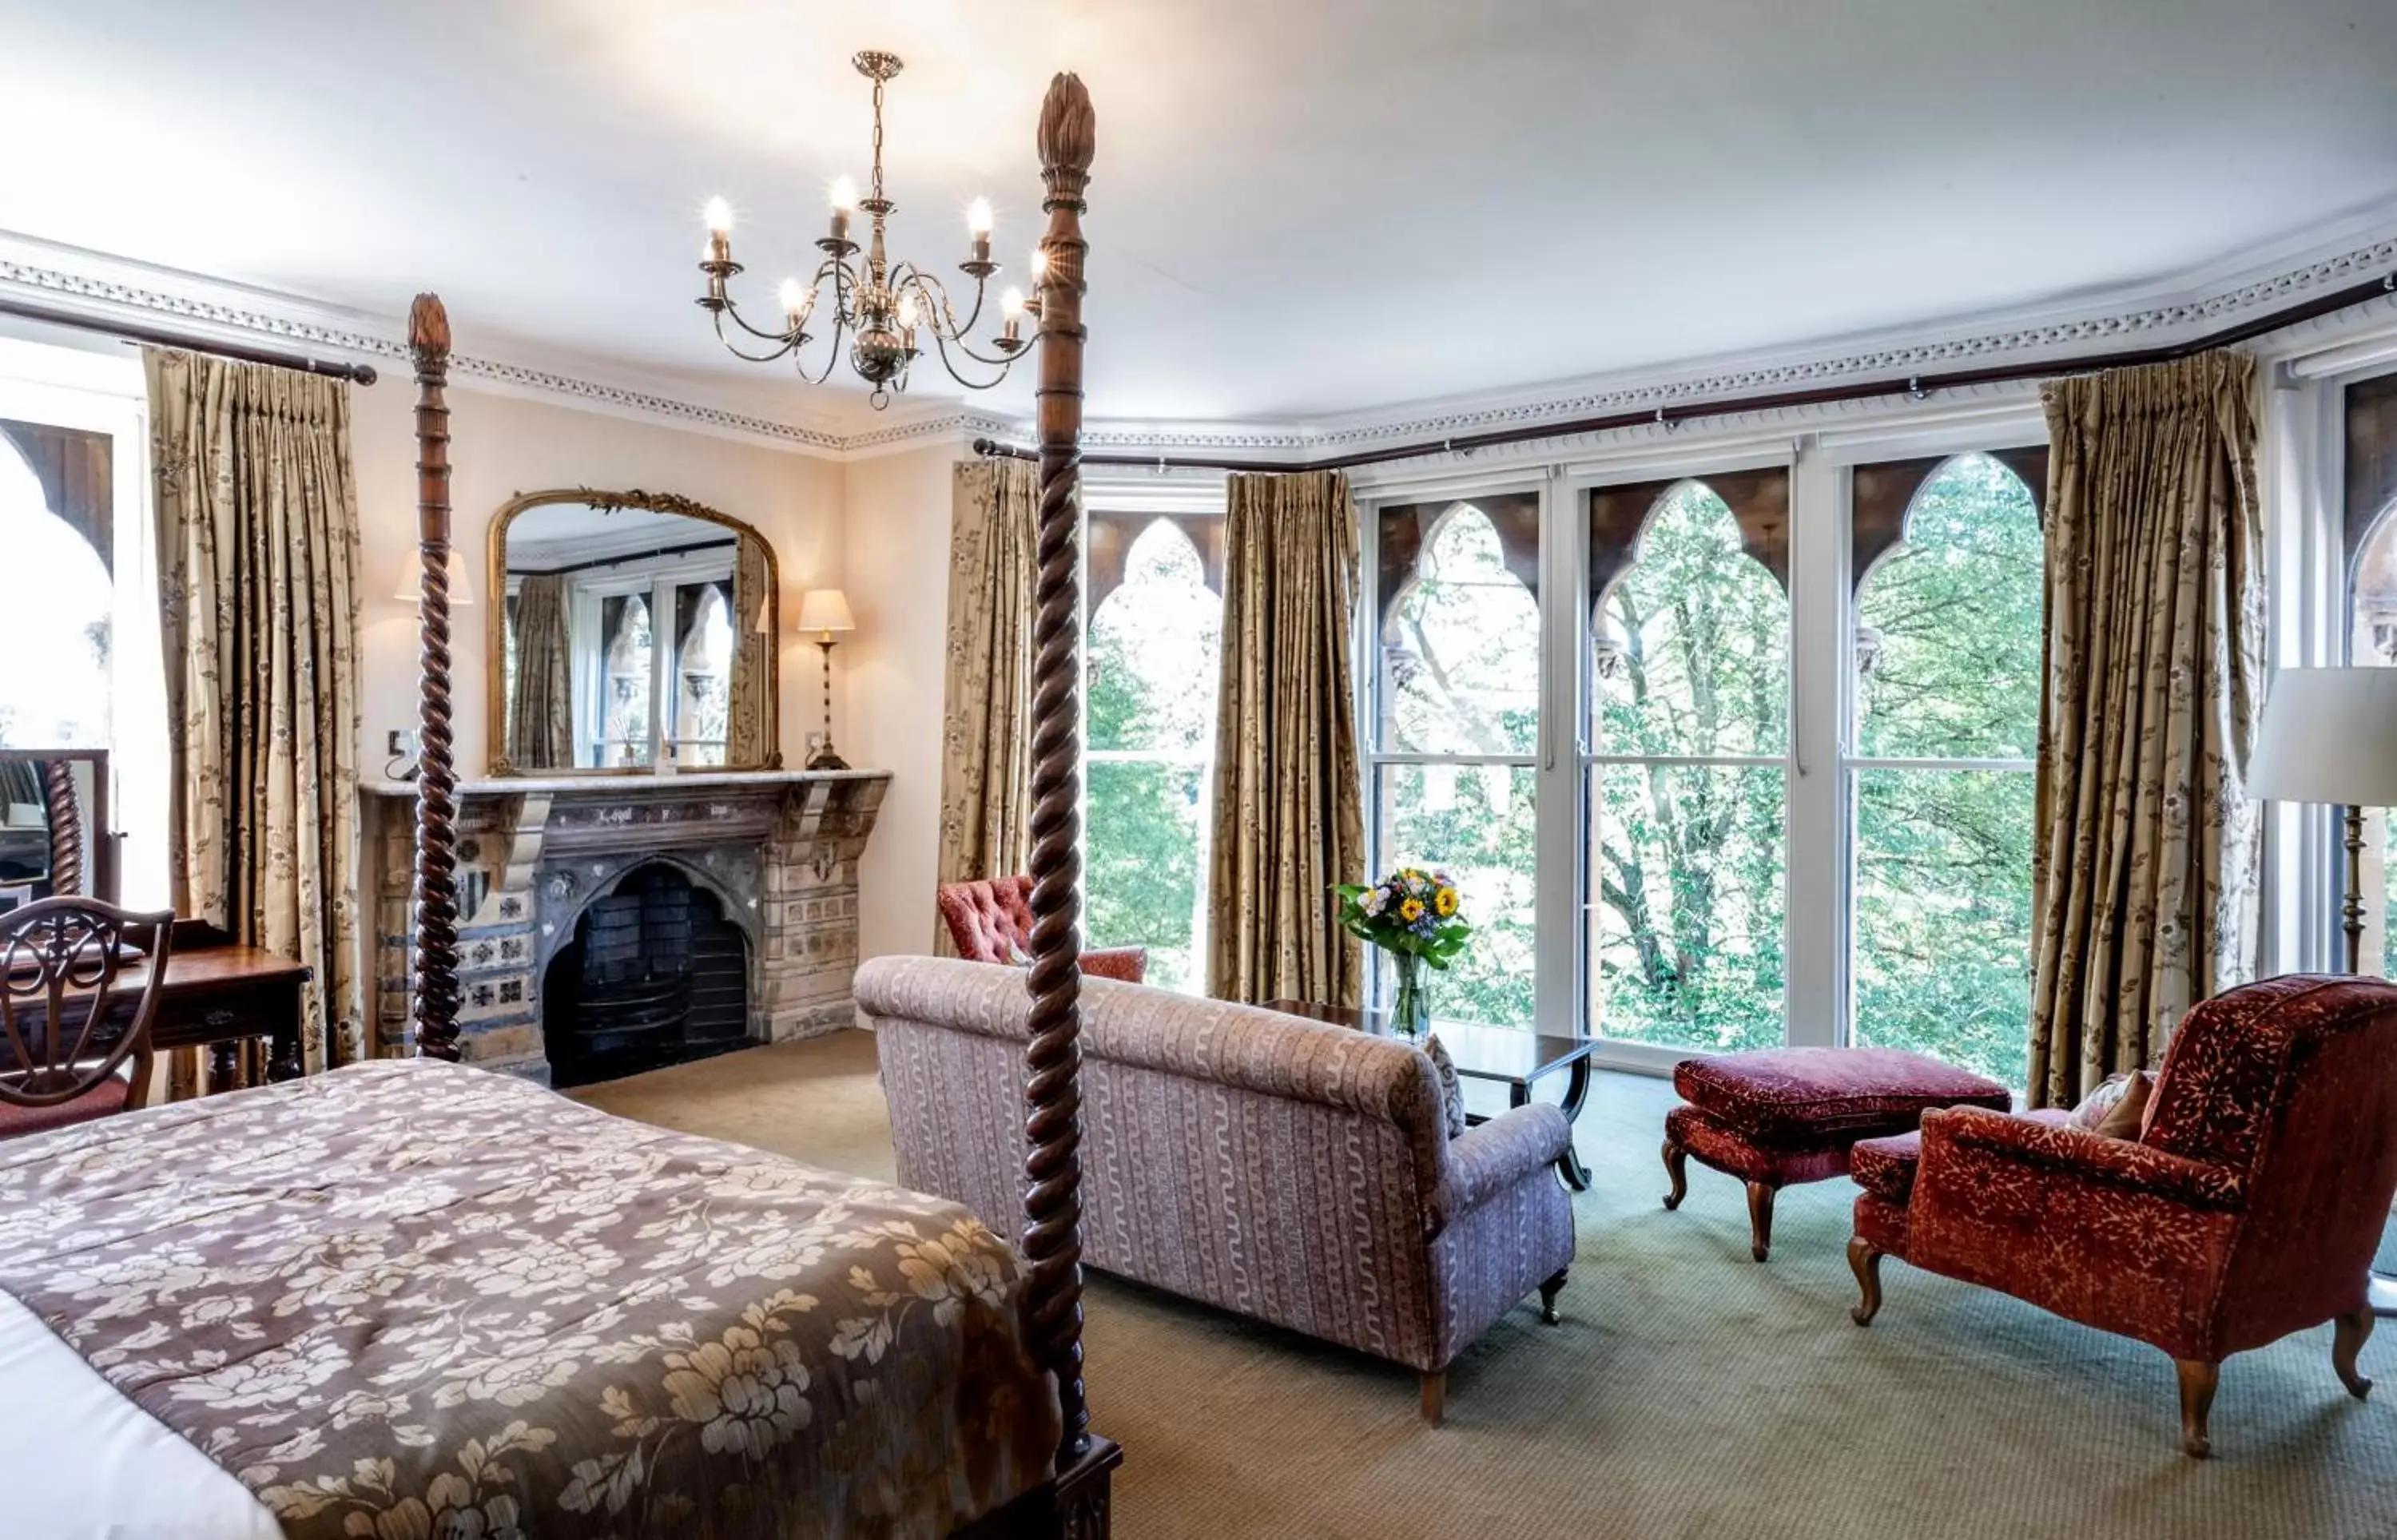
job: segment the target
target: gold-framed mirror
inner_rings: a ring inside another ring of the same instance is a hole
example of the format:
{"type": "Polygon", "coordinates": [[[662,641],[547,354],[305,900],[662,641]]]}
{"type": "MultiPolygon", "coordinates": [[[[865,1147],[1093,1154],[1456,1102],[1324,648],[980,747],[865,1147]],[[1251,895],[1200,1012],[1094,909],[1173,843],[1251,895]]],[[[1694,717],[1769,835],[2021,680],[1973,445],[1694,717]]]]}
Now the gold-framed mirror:
{"type": "Polygon", "coordinates": [[[704,769],[779,769],[779,570],[770,542],[740,519],[675,494],[577,487],[519,494],[502,508],[489,527],[487,639],[487,718],[491,776],[646,775],[704,769]]]}

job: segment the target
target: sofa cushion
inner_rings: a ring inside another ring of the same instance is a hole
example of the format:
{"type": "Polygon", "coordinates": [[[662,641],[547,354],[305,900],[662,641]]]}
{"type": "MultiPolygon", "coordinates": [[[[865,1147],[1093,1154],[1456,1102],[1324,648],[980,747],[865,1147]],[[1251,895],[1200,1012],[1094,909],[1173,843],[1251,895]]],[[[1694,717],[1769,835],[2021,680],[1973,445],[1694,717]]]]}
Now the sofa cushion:
{"type": "Polygon", "coordinates": [[[2142,1070],[2133,1074],[2118,1074],[2110,1076],[2086,1096],[2067,1115],[2068,1125],[2109,1137],[2134,1139],[2138,1138],[2154,1085],[2154,1072],[2142,1070]]]}
{"type": "MultiPolygon", "coordinates": [[[[1850,1150],[1850,1174],[1858,1186],[1881,1201],[1902,1207],[1908,1201],[1921,1154],[1920,1129],[1903,1134],[1858,1141],[1850,1150]]],[[[2058,1109],[2038,1109],[2018,1115],[2030,1121],[2056,1125],[2067,1124],[2071,1115],[2058,1109]]]]}
{"type": "Polygon", "coordinates": [[[1437,1035],[1427,1037],[1426,1047],[1440,1082],[1442,1109],[1448,1137],[1453,1139],[1462,1135],[1467,1125],[1460,1082],[1453,1058],[1437,1035]]]}
{"type": "Polygon", "coordinates": [[[1806,1146],[1904,1131],[1916,1125],[1923,1110],[1962,1104],[2010,1111],[2012,1095],[1998,1082],[1922,1055],[1895,1049],[1801,1047],[1776,1049],[1683,1060],[1675,1069],[1675,1087],[1684,1100],[1707,1111],[1715,1121],[1761,1145],[1806,1146]]]}

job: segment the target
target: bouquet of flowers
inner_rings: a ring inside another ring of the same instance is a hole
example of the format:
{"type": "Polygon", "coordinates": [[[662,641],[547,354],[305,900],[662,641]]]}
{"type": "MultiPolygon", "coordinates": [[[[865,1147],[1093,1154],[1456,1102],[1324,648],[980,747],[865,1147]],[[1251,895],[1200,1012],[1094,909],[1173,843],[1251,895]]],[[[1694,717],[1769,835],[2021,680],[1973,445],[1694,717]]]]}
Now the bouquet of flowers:
{"type": "Polygon", "coordinates": [[[1428,1026],[1429,1011],[1422,976],[1423,966],[1445,970],[1465,949],[1473,930],[1461,915],[1461,896],[1452,878],[1444,871],[1404,867],[1372,884],[1341,884],[1332,889],[1339,900],[1338,923],[1354,936],[1391,953],[1399,979],[1393,1012],[1398,1029],[1419,1037],[1428,1026]]]}

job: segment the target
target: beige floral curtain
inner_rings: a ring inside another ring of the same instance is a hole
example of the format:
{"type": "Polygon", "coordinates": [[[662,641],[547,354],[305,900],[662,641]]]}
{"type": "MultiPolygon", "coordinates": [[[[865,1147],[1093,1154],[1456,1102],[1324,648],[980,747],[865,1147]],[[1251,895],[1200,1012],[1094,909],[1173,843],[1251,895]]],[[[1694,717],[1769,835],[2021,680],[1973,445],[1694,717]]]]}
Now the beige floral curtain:
{"type": "Polygon", "coordinates": [[[2036,1105],[2069,1106],[2106,1076],[2150,1064],[2190,1006],[2251,975],[2256,947],[2259,822],[2241,786],[2261,705],[2264,626],[2254,361],[2242,353],[2216,352],[2185,361],[2054,382],[2044,392],[2052,445],[2045,587],[2045,675],[2037,769],[2030,1093],[2036,1105]]]}
{"type": "MultiPolygon", "coordinates": [[[[1021,873],[1028,867],[1030,711],[1038,510],[1038,469],[1029,462],[1009,458],[958,464],[955,469],[948,599],[942,798],[937,879],[942,883],[1021,873]]],[[[934,918],[935,946],[951,950],[945,929],[934,918]]]]}
{"type": "Polygon", "coordinates": [[[509,702],[506,755],[520,769],[569,766],[575,763],[572,719],[571,646],[569,617],[569,584],[564,576],[537,573],[522,578],[514,607],[516,651],[513,697],[509,702]]]}
{"type": "Polygon", "coordinates": [[[366,1057],[357,936],[358,836],[355,761],[359,734],[357,524],[348,385],[288,370],[145,349],[169,714],[170,840],[175,909],[228,931],[237,940],[296,957],[314,970],[302,1035],[303,1062],[311,1072],[366,1057]]]}
{"type": "Polygon", "coordinates": [[[1222,657],[1209,893],[1208,989],[1217,998],[1254,1002],[1285,998],[1352,1006],[1359,1002],[1362,966],[1359,945],[1336,925],[1332,884],[1360,881],[1366,859],[1349,654],[1358,577],[1359,524],[1345,476],[1332,472],[1230,477],[1227,503],[1222,657]]]}
{"type": "Polygon", "coordinates": [[[736,647],[729,682],[726,764],[749,768],[769,764],[780,747],[772,739],[770,661],[779,639],[774,634],[770,599],[771,581],[764,541],[745,534],[739,542],[734,577],[733,604],[736,647]]]}

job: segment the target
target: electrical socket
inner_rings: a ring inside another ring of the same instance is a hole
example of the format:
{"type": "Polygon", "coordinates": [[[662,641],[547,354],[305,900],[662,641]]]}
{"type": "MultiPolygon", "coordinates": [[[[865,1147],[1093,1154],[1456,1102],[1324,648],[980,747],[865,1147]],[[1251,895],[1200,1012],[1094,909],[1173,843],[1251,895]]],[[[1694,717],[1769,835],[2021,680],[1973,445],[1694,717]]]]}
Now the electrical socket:
{"type": "Polygon", "coordinates": [[[387,742],[387,752],[393,756],[407,755],[410,750],[410,735],[408,730],[395,728],[389,731],[387,742]]]}
{"type": "Polygon", "coordinates": [[[806,739],[806,748],[811,754],[822,747],[825,740],[825,735],[820,730],[808,732],[806,739]]]}

